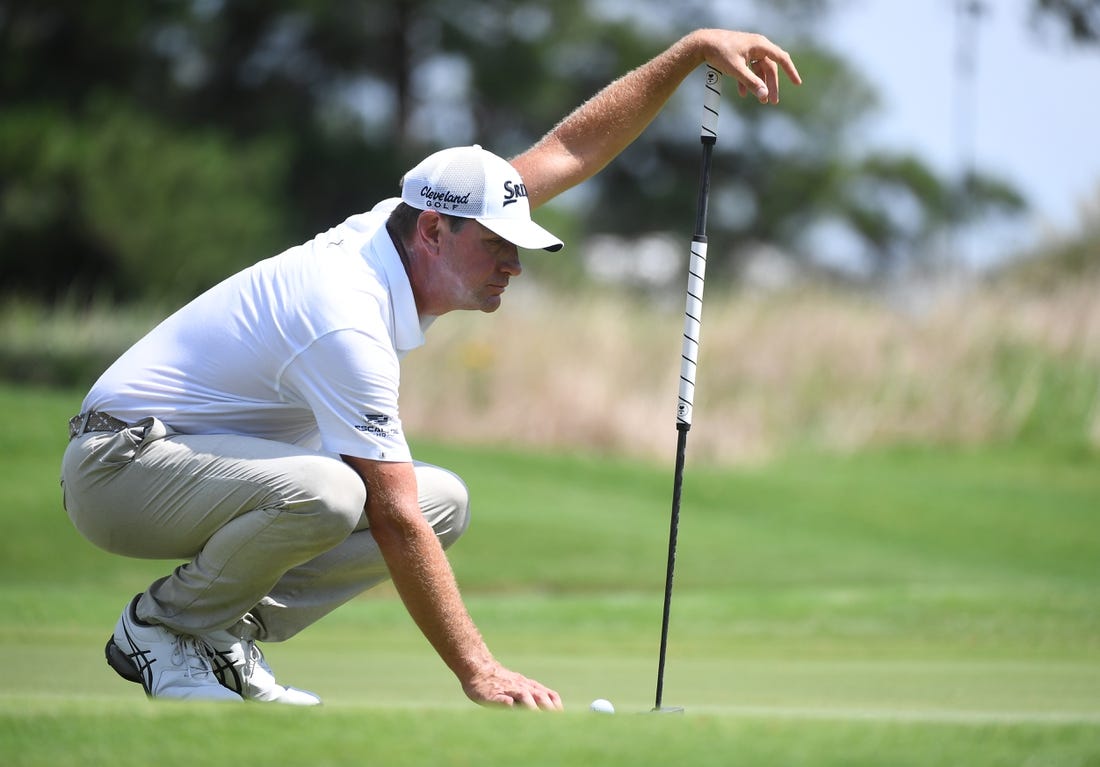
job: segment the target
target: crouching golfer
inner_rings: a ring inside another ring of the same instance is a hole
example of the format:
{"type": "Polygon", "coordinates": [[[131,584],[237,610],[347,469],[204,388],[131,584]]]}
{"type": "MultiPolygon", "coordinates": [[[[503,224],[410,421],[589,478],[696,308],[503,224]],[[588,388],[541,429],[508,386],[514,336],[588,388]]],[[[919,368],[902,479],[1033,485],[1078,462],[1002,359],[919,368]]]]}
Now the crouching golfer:
{"type": "Polygon", "coordinates": [[[398,413],[399,360],[424,342],[424,332],[436,317],[455,310],[495,311],[510,280],[522,272],[517,248],[558,250],[562,242],[530,219],[530,210],[599,171],[647,126],[683,79],[705,61],[738,80],[741,94],[776,103],[779,68],[797,83],[798,74],[786,53],[761,35],[699,29],[597,94],[511,163],[477,146],[446,149],[425,159],[402,178],[401,195],[223,281],[169,317],[118,359],[95,384],[72,421],[61,473],[65,507],[76,529],[101,548],[124,556],[186,560],[127,603],[106,646],[107,661],[126,680],[137,682],[153,697],[318,705],[319,696],[278,682],[257,643],[286,640],[363,591],[390,577],[413,619],[473,701],[554,710],[563,707],[557,692],[496,662],[465,608],[444,552],[469,524],[469,501],[463,481],[445,469],[412,460],[398,413]]]}

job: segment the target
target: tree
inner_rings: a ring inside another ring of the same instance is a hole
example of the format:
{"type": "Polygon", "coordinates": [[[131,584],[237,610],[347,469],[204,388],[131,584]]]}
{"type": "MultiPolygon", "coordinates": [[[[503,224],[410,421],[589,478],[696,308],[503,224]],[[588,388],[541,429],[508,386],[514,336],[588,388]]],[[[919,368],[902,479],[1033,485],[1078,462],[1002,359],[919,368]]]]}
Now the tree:
{"type": "MultiPolygon", "coordinates": [[[[476,141],[505,155],[523,150],[566,112],[612,78],[645,60],[685,28],[718,22],[708,2],[608,4],[579,0],[466,0],[460,8],[440,0],[156,0],[0,0],[0,270],[4,288],[47,296],[109,292],[119,298],[154,296],[180,301],[238,268],[294,243],[394,192],[401,173],[431,149],[476,141]]],[[[716,161],[728,167],[713,198],[734,214],[715,218],[715,233],[731,243],[766,240],[799,250],[804,232],[819,220],[839,220],[852,229],[883,268],[918,251],[920,240],[945,219],[983,215],[985,202],[1012,203],[1011,195],[985,197],[993,183],[973,184],[976,206],[951,206],[951,187],[914,158],[860,155],[849,145],[852,128],[874,105],[874,94],[837,56],[804,44],[794,51],[812,87],[786,89],[780,109],[762,109],[748,101],[724,112],[730,139],[720,142],[716,161]]],[[[575,217],[577,229],[610,232],[682,228],[693,214],[694,197],[682,191],[698,160],[692,137],[699,109],[686,92],[587,192],[598,201],[583,211],[551,210],[550,215],[575,217]]],[[[775,0],[761,6],[786,15],[782,29],[797,29],[805,10],[826,13],[830,0],[775,0]]]]}
{"type": "Polygon", "coordinates": [[[1037,20],[1050,22],[1063,28],[1072,41],[1087,44],[1094,44],[1100,41],[1100,0],[1034,0],[1033,14],[1037,20]]]}

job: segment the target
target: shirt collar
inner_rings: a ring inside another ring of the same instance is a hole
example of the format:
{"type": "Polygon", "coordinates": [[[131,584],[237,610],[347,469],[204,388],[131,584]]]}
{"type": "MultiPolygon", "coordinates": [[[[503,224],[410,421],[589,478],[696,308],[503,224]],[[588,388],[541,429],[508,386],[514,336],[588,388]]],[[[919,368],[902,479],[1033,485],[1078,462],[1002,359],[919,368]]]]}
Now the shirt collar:
{"type": "Polygon", "coordinates": [[[430,317],[423,325],[418,314],[410,282],[405,268],[383,222],[371,239],[370,245],[383,269],[390,291],[394,323],[394,337],[396,348],[399,353],[405,353],[425,344],[424,330],[430,323],[430,317]]]}

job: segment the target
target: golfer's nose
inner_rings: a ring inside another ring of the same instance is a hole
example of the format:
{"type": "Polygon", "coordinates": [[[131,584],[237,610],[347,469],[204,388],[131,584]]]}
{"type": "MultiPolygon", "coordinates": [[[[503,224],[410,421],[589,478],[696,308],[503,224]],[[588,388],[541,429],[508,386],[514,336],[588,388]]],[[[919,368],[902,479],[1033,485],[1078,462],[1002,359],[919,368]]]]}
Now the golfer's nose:
{"type": "Polygon", "coordinates": [[[513,246],[508,256],[500,263],[500,270],[513,277],[520,275],[523,269],[519,256],[518,249],[513,246]]]}

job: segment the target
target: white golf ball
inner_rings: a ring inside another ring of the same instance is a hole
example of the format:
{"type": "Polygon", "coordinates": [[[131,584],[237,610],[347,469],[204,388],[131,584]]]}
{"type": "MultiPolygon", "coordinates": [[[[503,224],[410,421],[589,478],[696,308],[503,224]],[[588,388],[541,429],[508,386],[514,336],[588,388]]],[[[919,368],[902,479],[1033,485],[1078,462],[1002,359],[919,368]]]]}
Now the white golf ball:
{"type": "Polygon", "coordinates": [[[595,699],[590,705],[590,710],[597,713],[614,714],[614,707],[610,701],[605,699],[595,699]]]}

